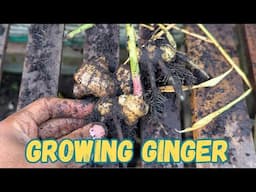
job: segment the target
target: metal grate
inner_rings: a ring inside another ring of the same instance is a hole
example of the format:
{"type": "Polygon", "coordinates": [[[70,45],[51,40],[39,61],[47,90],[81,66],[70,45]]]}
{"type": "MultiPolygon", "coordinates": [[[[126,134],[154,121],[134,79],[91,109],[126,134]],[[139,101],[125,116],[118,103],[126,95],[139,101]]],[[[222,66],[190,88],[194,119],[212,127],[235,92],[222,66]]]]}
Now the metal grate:
{"type": "MultiPolygon", "coordinates": [[[[16,43],[26,43],[28,39],[28,30],[31,24],[11,24],[9,34],[8,41],[16,43]]],[[[70,40],[66,40],[64,43],[67,45],[77,44],[81,44],[82,45],[84,37],[84,33],[80,33],[82,34],[78,34],[74,39],[70,40]]],[[[65,34],[72,30],[81,25],[82,24],[66,24],[65,26],[65,30],[64,32],[65,34]]]]}

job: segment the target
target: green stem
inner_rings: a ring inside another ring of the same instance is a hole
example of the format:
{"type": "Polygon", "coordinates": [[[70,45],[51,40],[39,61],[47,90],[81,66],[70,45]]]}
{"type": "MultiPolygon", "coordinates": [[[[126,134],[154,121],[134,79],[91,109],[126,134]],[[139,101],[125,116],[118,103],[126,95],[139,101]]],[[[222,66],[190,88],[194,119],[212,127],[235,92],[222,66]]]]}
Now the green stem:
{"type": "Polygon", "coordinates": [[[132,76],[133,85],[134,95],[142,95],[142,86],[140,78],[140,72],[138,60],[138,54],[136,44],[136,34],[133,26],[131,25],[133,24],[126,24],[126,31],[128,39],[128,43],[127,41],[128,47],[130,63],[130,67],[132,76]]]}
{"type": "Polygon", "coordinates": [[[85,31],[86,30],[93,27],[95,24],[84,24],[80,26],[74,30],[68,33],[66,37],[67,39],[71,39],[72,38],[78,34],[85,31]]]}

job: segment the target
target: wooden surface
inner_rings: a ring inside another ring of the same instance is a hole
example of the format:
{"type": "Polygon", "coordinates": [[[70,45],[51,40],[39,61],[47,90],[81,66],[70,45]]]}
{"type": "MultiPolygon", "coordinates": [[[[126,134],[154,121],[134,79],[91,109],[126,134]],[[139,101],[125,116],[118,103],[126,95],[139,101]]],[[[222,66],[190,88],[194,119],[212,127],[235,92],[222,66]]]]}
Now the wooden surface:
{"type": "Polygon", "coordinates": [[[6,49],[7,41],[9,30],[9,24],[0,24],[0,82],[1,84],[2,75],[3,63],[6,49]]]}
{"type": "MultiPolygon", "coordinates": [[[[235,168],[249,168],[256,167],[256,158],[252,135],[252,124],[249,118],[248,112],[245,100],[243,100],[221,115],[205,127],[193,133],[195,138],[222,138],[227,140],[229,145],[228,154],[229,162],[218,164],[199,164],[195,165],[200,168],[204,167],[235,168]]],[[[193,123],[210,113],[218,109],[240,96],[244,91],[243,81],[237,73],[234,71],[230,74],[216,86],[212,88],[203,88],[193,91],[191,101],[193,123]]],[[[190,57],[194,58],[203,69],[213,77],[217,76],[228,70],[230,66],[214,45],[202,41],[190,36],[186,36],[186,41],[187,51],[190,57]]],[[[218,41],[234,60],[237,64],[239,63],[237,49],[236,34],[234,29],[235,25],[231,24],[212,24],[210,25],[206,25],[207,29],[215,36],[218,41]]],[[[196,25],[187,25],[188,30],[199,34],[204,35],[196,25]]]]}
{"type": "Polygon", "coordinates": [[[61,62],[63,41],[64,24],[32,24],[30,28],[29,27],[28,41],[23,69],[22,80],[20,87],[19,99],[17,109],[18,110],[37,99],[46,96],[57,96],[59,79],[61,62]]]}
{"type": "MultiPolygon", "coordinates": [[[[161,115],[159,119],[162,124],[163,124],[164,128],[165,131],[155,124],[154,123],[150,123],[149,119],[149,115],[147,115],[141,119],[140,124],[141,133],[141,137],[142,143],[147,139],[162,139],[160,138],[169,139],[173,138],[180,139],[181,139],[181,134],[177,133],[174,129],[180,130],[181,128],[180,111],[180,103],[175,94],[176,93],[164,93],[163,95],[167,98],[166,102],[164,104],[163,114],[161,115]]],[[[183,163],[162,163],[164,164],[156,163],[144,163],[143,162],[142,167],[149,168],[166,168],[179,167],[183,167],[183,163]]],[[[141,27],[140,30],[139,34],[140,38],[140,43],[138,44],[142,45],[146,43],[146,42],[152,34],[151,33],[148,29],[141,27]]],[[[142,78],[142,84],[144,83],[142,78]]],[[[143,71],[143,69],[140,70],[143,71]]]]}

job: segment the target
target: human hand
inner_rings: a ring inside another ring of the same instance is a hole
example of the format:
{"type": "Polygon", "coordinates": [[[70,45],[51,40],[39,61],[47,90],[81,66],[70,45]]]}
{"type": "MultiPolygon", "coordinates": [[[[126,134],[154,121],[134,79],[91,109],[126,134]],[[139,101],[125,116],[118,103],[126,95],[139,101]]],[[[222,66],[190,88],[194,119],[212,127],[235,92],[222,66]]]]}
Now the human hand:
{"type": "Polygon", "coordinates": [[[59,140],[65,138],[75,139],[92,137],[95,138],[101,138],[105,136],[106,132],[103,126],[99,123],[90,123],[86,125],[85,117],[93,112],[94,104],[80,100],[62,99],[51,97],[41,98],[8,117],[0,122],[0,167],[26,167],[43,168],[68,167],[68,166],[59,162],[46,164],[36,163],[35,164],[29,163],[25,160],[25,149],[26,143],[32,139],[41,137],[42,139],[49,138],[54,138],[59,140]]]}

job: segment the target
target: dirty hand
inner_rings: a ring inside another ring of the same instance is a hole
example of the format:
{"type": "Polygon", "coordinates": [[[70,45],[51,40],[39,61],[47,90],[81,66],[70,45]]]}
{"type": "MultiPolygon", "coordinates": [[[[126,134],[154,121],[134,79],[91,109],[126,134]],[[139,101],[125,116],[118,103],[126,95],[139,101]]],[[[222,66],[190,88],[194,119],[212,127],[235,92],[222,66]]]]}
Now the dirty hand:
{"type": "Polygon", "coordinates": [[[80,100],[62,99],[50,97],[48,98],[41,98],[27,106],[21,110],[11,115],[2,121],[0,123],[0,167],[68,167],[60,162],[44,164],[37,163],[35,164],[26,162],[25,155],[24,156],[26,143],[32,139],[37,138],[55,138],[59,140],[65,138],[75,139],[91,137],[96,138],[100,138],[104,137],[106,133],[103,127],[100,123],[90,123],[86,125],[85,117],[93,111],[94,105],[93,103],[85,102],[80,100]]]}

